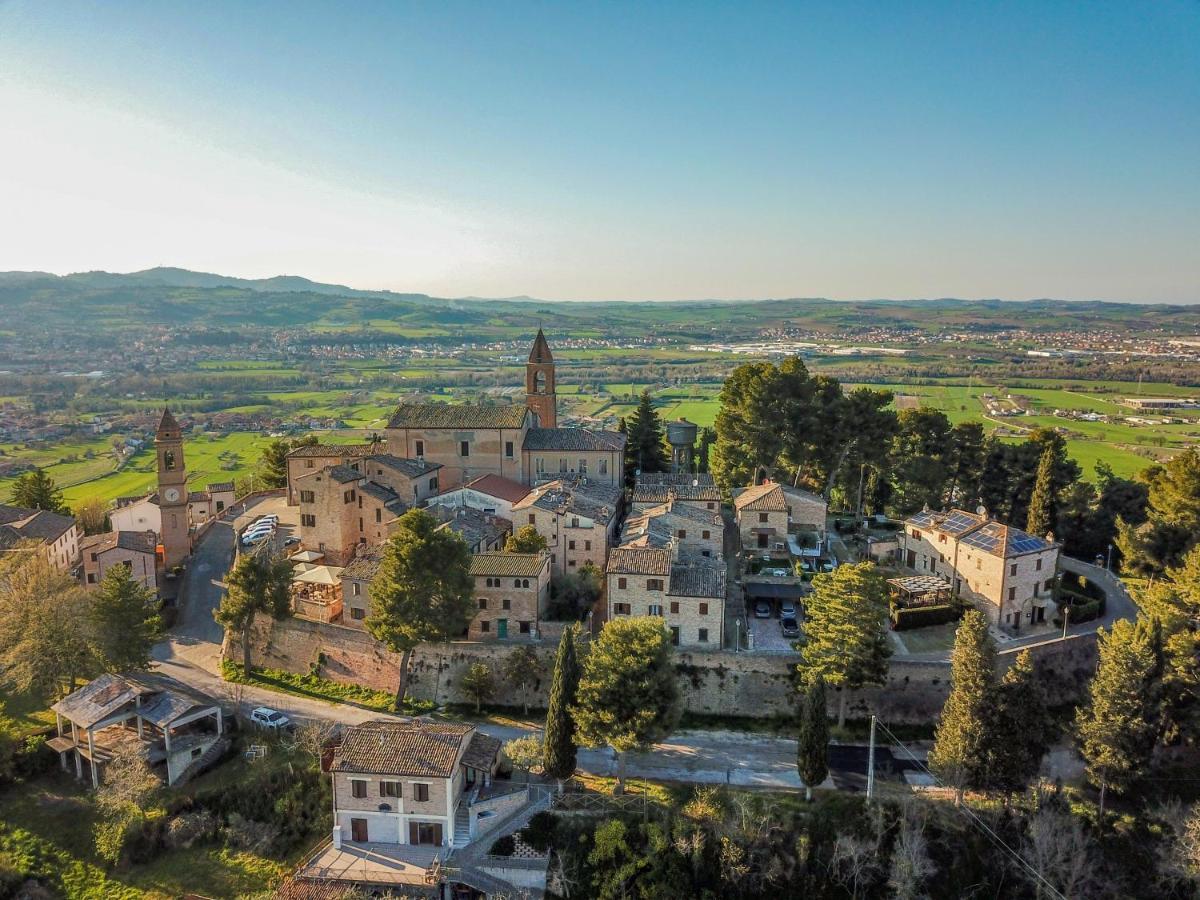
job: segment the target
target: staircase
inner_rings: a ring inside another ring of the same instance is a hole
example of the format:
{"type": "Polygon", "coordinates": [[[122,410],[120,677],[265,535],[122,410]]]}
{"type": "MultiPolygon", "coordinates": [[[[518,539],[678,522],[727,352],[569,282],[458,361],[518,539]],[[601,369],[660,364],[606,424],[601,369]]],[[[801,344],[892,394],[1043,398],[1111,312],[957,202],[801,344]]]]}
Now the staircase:
{"type": "Polygon", "coordinates": [[[453,838],[452,843],[455,848],[466,846],[471,841],[470,830],[470,814],[467,802],[460,802],[457,808],[454,820],[453,838]]]}
{"type": "Polygon", "coordinates": [[[227,751],[231,743],[230,738],[222,737],[212,744],[200,757],[195,760],[181,773],[172,786],[179,787],[187,783],[190,779],[210,766],[227,751]]]}

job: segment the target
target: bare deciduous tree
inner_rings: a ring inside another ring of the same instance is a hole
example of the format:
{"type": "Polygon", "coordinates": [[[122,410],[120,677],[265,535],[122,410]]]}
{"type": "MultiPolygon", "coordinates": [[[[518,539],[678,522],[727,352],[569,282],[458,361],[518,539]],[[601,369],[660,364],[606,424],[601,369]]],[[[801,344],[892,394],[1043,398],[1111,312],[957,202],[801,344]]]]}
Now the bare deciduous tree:
{"type": "Polygon", "coordinates": [[[927,841],[925,837],[925,818],[923,813],[916,805],[910,804],[905,807],[900,820],[889,871],[888,883],[898,900],[916,900],[928,896],[923,886],[935,872],[936,867],[929,855],[927,841]]]}
{"type": "Polygon", "coordinates": [[[1047,895],[1046,881],[1063,895],[1071,898],[1088,896],[1095,866],[1093,843],[1085,831],[1081,822],[1068,812],[1061,811],[1046,805],[1033,814],[1022,847],[1022,855],[1038,875],[1021,866],[1020,872],[1031,884],[1038,900],[1047,895]]]}

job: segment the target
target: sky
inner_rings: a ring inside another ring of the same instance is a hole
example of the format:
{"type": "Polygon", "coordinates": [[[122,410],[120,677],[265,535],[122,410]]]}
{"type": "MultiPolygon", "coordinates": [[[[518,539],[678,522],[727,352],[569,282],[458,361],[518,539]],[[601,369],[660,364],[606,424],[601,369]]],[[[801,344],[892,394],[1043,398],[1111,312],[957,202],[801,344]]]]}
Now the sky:
{"type": "Polygon", "coordinates": [[[609,299],[1002,297],[1200,302],[1200,2],[1145,2],[670,3],[167,3],[0,0],[0,270],[129,271],[165,264],[247,278],[291,274],[360,287],[461,296],[609,299]]]}

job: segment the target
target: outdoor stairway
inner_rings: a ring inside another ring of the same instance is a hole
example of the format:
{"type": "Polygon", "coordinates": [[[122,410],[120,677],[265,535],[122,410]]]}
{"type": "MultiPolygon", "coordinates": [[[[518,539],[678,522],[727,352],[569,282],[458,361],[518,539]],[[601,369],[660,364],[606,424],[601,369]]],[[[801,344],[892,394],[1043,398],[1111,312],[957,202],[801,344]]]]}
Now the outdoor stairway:
{"type": "Polygon", "coordinates": [[[232,743],[228,738],[222,737],[212,745],[198,758],[189,765],[175,782],[174,787],[179,787],[185,784],[193,777],[206,769],[224,754],[232,743]]]}
{"type": "Polygon", "coordinates": [[[460,802],[457,808],[454,821],[453,840],[453,847],[465,847],[470,841],[470,815],[467,802],[460,802]]]}

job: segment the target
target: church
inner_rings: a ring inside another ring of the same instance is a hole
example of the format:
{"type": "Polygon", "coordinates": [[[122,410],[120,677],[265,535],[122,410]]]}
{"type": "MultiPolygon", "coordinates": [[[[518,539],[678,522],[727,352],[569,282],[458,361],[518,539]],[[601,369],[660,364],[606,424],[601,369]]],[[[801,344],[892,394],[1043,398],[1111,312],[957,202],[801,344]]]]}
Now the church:
{"type": "Polygon", "coordinates": [[[613,431],[558,427],[555,362],[543,331],[539,329],[527,360],[525,404],[489,405],[480,404],[402,403],[392,415],[384,431],[388,453],[400,458],[421,460],[439,466],[440,490],[451,490],[484,475],[498,475],[520,483],[532,485],[563,477],[584,477],[595,483],[623,485],[626,435],[613,431]]]}

